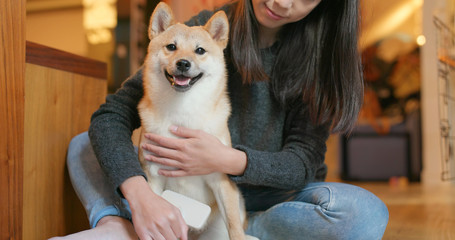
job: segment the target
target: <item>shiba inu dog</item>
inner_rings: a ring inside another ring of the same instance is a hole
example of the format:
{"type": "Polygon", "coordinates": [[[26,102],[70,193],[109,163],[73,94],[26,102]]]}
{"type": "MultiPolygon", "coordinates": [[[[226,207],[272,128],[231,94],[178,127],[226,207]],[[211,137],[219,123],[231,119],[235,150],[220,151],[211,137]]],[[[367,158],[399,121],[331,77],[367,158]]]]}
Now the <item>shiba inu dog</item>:
{"type": "MultiPolygon", "coordinates": [[[[144,95],[138,106],[142,124],[141,143],[148,141],[143,134],[149,132],[169,137],[175,137],[168,131],[171,125],[184,126],[193,129],[203,130],[217,137],[224,144],[230,146],[230,136],[227,123],[230,112],[230,104],[226,89],[227,81],[223,51],[228,42],[229,24],[225,13],[221,11],[213,15],[205,26],[189,27],[183,24],[175,23],[171,9],[164,3],[160,3],[154,11],[151,17],[149,29],[150,44],[144,66],[143,79],[144,95]]],[[[167,178],[158,174],[158,170],[164,166],[144,160],[145,150],[139,149],[139,157],[142,166],[147,175],[149,184],[155,193],[160,194],[165,190],[172,190],[209,205],[212,209],[205,227],[201,229],[190,229],[189,235],[190,239],[208,239],[212,240],[229,239],[257,239],[244,235],[245,213],[241,196],[235,184],[224,174],[220,173],[198,176],[167,178]]]]}

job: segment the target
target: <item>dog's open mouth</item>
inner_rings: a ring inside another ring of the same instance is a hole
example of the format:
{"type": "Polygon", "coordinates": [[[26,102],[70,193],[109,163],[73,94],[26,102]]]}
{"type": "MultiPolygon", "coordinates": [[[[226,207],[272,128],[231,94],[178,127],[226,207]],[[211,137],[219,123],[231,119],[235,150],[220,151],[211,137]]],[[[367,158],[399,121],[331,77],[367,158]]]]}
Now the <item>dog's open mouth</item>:
{"type": "Polygon", "coordinates": [[[202,77],[203,73],[201,73],[195,77],[192,78],[184,75],[173,75],[169,74],[165,69],[165,75],[168,81],[170,82],[174,89],[180,92],[184,92],[188,90],[202,77]]]}

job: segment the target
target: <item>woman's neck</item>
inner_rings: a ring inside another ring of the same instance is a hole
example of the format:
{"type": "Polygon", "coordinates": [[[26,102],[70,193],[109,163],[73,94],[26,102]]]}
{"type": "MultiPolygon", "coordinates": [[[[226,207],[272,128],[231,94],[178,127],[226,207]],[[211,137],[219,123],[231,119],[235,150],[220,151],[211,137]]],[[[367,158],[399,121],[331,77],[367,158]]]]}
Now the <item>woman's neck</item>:
{"type": "Polygon", "coordinates": [[[278,32],[280,29],[280,28],[273,29],[262,27],[264,26],[259,26],[259,47],[260,49],[265,48],[267,48],[273,45],[276,41],[278,32]]]}

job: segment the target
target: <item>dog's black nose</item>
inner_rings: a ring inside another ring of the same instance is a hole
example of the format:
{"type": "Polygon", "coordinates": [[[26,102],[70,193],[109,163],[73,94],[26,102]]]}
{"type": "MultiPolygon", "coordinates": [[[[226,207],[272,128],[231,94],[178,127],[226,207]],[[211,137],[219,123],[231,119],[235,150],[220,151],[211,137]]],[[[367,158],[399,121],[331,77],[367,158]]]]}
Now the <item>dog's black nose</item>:
{"type": "Polygon", "coordinates": [[[191,63],[187,60],[183,59],[179,59],[181,60],[177,61],[176,65],[178,70],[183,71],[181,72],[185,72],[189,70],[191,66],[191,63]]]}

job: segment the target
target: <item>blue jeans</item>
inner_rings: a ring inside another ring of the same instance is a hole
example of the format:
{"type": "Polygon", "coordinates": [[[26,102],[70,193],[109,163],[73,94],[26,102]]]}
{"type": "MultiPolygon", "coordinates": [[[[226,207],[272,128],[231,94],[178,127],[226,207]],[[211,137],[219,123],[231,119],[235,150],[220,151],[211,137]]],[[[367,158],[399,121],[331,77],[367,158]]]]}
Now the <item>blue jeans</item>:
{"type": "MultiPolygon", "coordinates": [[[[308,184],[303,190],[295,192],[270,193],[264,192],[250,196],[245,196],[246,206],[259,206],[256,211],[249,211],[248,220],[247,234],[257,237],[262,240],[273,239],[281,239],[285,240],[322,239],[327,240],[331,239],[368,240],[382,239],[388,220],[388,211],[383,202],[371,193],[361,188],[352,185],[341,183],[334,183],[320,182],[308,184]]],[[[87,133],[83,133],[75,137],[69,145],[67,162],[71,180],[74,188],[86,210],[91,226],[95,227],[97,223],[102,217],[110,215],[131,219],[131,213],[127,201],[117,194],[102,171],[92,149],[87,133]]]]}

